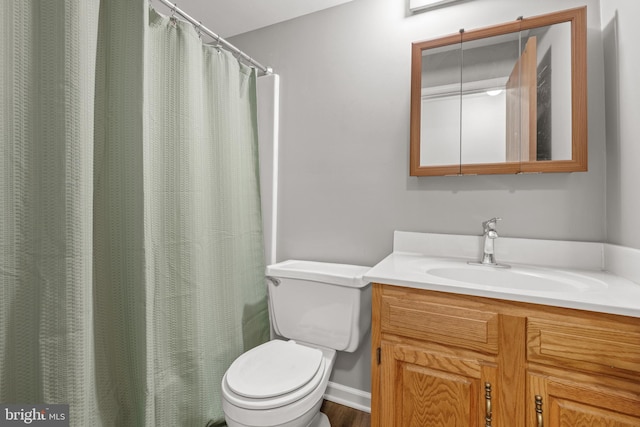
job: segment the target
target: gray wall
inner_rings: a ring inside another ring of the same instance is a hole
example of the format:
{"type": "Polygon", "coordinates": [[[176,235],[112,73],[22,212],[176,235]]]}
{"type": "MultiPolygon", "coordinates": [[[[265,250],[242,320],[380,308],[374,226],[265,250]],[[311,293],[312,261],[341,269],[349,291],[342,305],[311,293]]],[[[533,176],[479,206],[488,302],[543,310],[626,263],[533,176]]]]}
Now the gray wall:
{"type": "MultiPolygon", "coordinates": [[[[278,260],[291,258],[373,265],[392,251],[392,233],[397,230],[466,234],[481,234],[481,220],[494,216],[504,217],[498,228],[502,236],[595,241],[605,240],[605,135],[603,54],[600,28],[600,8],[598,0],[482,0],[466,1],[412,16],[406,12],[406,0],[355,0],[350,3],[235,37],[231,41],[264,64],[271,65],[281,78],[280,187],[278,260]],[[531,16],[588,4],[589,142],[589,173],[479,176],[463,177],[409,177],[409,136],[410,42],[456,33],[461,28],[471,29],[513,20],[520,15],[531,16]]],[[[332,381],[362,390],[370,391],[369,340],[353,355],[339,354],[332,381]]]]}
{"type": "Polygon", "coordinates": [[[611,243],[640,249],[640,103],[640,83],[637,78],[640,67],[640,50],[637,45],[637,19],[640,14],[640,2],[627,0],[601,0],[606,83],[607,194],[607,240],[611,243]]]}

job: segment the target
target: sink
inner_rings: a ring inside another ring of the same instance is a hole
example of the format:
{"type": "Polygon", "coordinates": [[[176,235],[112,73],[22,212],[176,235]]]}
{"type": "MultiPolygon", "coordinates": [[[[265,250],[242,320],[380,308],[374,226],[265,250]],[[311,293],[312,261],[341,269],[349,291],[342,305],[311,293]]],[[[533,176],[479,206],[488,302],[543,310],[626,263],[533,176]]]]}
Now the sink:
{"type": "Polygon", "coordinates": [[[508,270],[485,266],[475,266],[460,262],[447,265],[437,265],[427,269],[426,273],[433,276],[467,284],[518,290],[549,292],[562,292],[595,290],[607,288],[607,284],[599,280],[576,273],[557,270],[531,267],[514,267],[508,270]]]}

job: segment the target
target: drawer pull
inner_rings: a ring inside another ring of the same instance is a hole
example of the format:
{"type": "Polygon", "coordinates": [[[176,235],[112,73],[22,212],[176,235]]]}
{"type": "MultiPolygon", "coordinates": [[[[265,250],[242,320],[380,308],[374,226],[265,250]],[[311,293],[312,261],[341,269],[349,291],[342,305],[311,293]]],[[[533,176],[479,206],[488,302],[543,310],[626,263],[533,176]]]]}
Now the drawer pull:
{"type": "Polygon", "coordinates": [[[535,398],[535,407],[537,423],[537,427],[544,427],[543,414],[542,403],[543,405],[542,398],[540,395],[536,395],[535,398]]]}
{"type": "Polygon", "coordinates": [[[485,405],[486,403],[485,412],[485,427],[491,427],[492,425],[492,415],[491,398],[492,388],[490,383],[486,381],[485,386],[485,405]]]}

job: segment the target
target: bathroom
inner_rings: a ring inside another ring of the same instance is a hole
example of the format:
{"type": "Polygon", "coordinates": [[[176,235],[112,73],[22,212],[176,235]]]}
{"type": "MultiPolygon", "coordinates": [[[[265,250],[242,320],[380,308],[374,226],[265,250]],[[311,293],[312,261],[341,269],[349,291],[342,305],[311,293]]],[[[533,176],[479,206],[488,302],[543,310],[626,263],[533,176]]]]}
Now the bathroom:
{"type": "MultiPolygon", "coordinates": [[[[640,158],[640,148],[636,142],[640,126],[636,120],[640,107],[634,69],[640,64],[640,56],[632,46],[633,18],[640,15],[640,4],[631,0],[463,0],[415,14],[409,12],[407,0],[353,0],[337,6],[230,38],[232,43],[274,70],[280,77],[280,88],[277,226],[276,260],[299,259],[372,266],[392,252],[394,230],[469,235],[482,235],[481,222],[496,215],[504,219],[499,225],[500,236],[540,239],[603,242],[640,250],[640,230],[635,221],[640,204],[636,185],[640,184],[640,171],[632,162],[640,158]],[[588,172],[514,175],[415,177],[409,175],[410,43],[454,33],[461,28],[471,29],[587,5],[588,79],[588,172]]],[[[329,391],[356,408],[368,410],[371,388],[371,344],[367,338],[354,353],[340,354],[336,360],[329,391]]],[[[189,11],[187,0],[178,5],[189,11]]],[[[206,14],[197,15],[207,25],[206,14]]]]}
{"type": "MultiPolygon", "coordinates": [[[[393,230],[476,235],[482,234],[481,221],[498,215],[504,219],[498,225],[501,235],[526,238],[606,242],[638,249],[640,245],[640,230],[636,222],[640,201],[635,187],[640,181],[640,173],[633,163],[640,155],[636,134],[639,126],[634,118],[640,109],[633,70],[639,65],[640,57],[629,45],[632,16],[637,16],[639,5],[631,1],[540,1],[484,0],[454,2],[437,9],[412,15],[407,10],[407,3],[384,0],[353,1],[331,9],[233,38],[242,49],[261,53],[261,60],[274,66],[281,75],[280,183],[278,259],[298,258],[373,266],[391,252],[393,230]],[[498,175],[447,177],[409,177],[410,43],[457,32],[460,28],[473,29],[583,5],[587,5],[589,172],[529,175],[498,175]]],[[[366,345],[356,353],[337,358],[333,381],[357,390],[370,391],[370,357],[366,345]]]]}

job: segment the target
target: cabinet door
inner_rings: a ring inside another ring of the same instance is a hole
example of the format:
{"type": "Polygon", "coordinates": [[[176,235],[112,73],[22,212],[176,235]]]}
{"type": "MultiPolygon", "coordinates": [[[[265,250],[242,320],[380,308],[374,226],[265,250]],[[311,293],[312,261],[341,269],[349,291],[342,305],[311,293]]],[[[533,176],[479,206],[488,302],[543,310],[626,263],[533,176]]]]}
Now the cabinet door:
{"type": "Polygon", "coordinates": [[[493,388],[497,378],[495,366],[488,362],[440,354],[404,344],[382,342],[381,350],[381,396],[380,425],[386,427],[475,427],[492,425],[491,400],[497,394],[493,388]]]}
{"type": "Polygon", "coordinates": [[[528,378],[527,415],[527,427],[574,427],[578,426],[601,427],[640,427],[640,391],[636,385],[629,383],[630,387],[618,388],[549,377],[542,375],[530,374],[528,378]]]}

